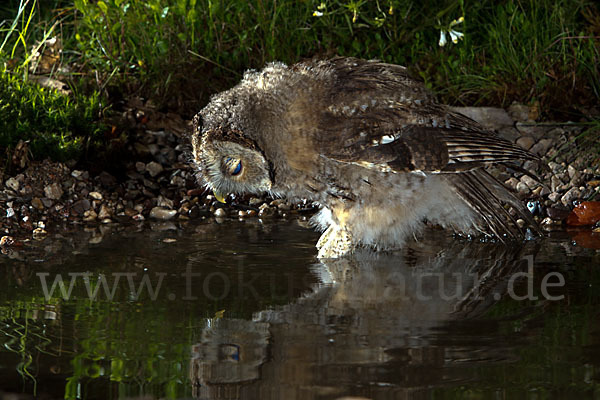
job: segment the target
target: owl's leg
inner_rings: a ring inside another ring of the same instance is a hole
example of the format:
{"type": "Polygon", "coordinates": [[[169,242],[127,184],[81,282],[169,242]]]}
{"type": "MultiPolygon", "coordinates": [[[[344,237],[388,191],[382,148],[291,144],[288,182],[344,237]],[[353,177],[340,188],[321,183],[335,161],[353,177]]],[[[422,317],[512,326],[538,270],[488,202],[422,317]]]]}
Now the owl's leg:
{"type": "Polygon", "coordinates": [[[332,224],[325,232],[318,241],[317,246],[319,250],[318,254],[318,258],[339,258],[351,252],[354,247],[351,233],[347,230],[337,225],[332,224]]]}

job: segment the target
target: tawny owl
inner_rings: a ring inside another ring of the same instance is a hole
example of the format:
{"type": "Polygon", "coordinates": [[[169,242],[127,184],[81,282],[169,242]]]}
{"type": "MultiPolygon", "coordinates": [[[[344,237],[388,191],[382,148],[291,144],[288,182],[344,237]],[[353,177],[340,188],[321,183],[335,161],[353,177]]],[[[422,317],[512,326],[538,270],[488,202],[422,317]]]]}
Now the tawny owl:
{"type": "Polygon", "coordinates": [[[312,221],[324,232],[318,242],[319,257],[340,257],[360,246],[387,249],[397,248],[422,229],[424,219],[465,234],[482,233],[502,238],[519,238],[521,232],[505,205],[513,207],[519,217],[532,222],[528,211],[506,188],[483,169],[486,165],[537,158],[532,154],[486,130],[467,117],[451,112],[448,107],[437,103],[420,82],[410,77],[405,67],[351,58],[336,58],[332,60],[304,62],[289,67],[281,63],[268,64],[262,71],[248,71],[237,86],[214,96],[209,103],[194,119],[193,144],[194,158],[201,177],[219,200],[227,193],[269,193],[273,196],[312,200],[322,207],[312,221]]]}

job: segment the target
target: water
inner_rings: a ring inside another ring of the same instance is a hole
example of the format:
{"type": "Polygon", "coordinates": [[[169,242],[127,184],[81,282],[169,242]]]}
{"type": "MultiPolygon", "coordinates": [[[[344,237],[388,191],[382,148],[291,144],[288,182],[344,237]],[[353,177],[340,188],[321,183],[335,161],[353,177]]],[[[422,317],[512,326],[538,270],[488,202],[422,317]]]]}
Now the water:
{"type": "MultiPolygon", "coordinates": [[[[223,223],[200,223],[174,231],[170,225],[156,225],[153,230],[102,227],[103,231],[65,233],[61,238],[30,243],[3,258],[0,273],[0,399],[9,398],[6,393],[34,394],[40,399],[159,399],[336,399],[348,396],[371,399],[600,398],[600,253],[576,244],[569,233],[513,246],[462,240],[440,231],[428,231],[422,240],[392,254],[358,253],[353,259],[321,262],[315,258],[317,234],[293,221],[268,223],[227,221],[223,223]]],[[[578,243],[591,244],[576,236],[578,243]]]]}

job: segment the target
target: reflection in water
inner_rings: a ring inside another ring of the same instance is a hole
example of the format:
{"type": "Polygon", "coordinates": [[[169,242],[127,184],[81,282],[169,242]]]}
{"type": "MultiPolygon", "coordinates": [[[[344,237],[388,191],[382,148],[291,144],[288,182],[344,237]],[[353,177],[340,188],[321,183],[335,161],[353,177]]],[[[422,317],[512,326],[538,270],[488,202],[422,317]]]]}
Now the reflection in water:
{"type": "Polygon", "coordinates": [[[532,243],[517,249],[491,243],[445,241],[439,236],[429,238],[399,252],[378,254],[366,251],[350,259],[328,260],[313,266],[313,271],[321,277],[321,284],[316,285],[311,293],[288,305],[255,313],[252,321],[240,320],[217,320],[203,331],[200,343],[194,345],[190,371],[195,391],[193,396],[203,399],[311,399],[358,395],[374,398],[401,398],[405,396],[429,398],[433,389],[460,380],[451,367],[485,361],[501,362],[515,357],[499,342],[482,350],[480,354],[468,354],[463,343],[443,343],[437,340],[439,331],[450,329],[449,322],[476,318],[506,294],[513,274],[527,269],[526,255],[535,255],[536,249],[532,243]]]}
{"type": "Polygon", "coordinates": [[[440,231],[429,231],[424,239],[399,252],[387,254],[361,253],[350,259],[316,262],[314,244],[319,235],[293,222],[248,220],[189,224],[180,229],[158,224],[154,230],[105,226],[85,234],[28,243],[0,261],[0,400],[19,392],[18,399],[192,399],[337,399],[347,395],[375,399],[408,398],[527,398],[532,393],[549,393],[546,397],[593,398],[600,385],[600,296],[600,253],[573,245],[566,236],[531,242],[512,248],[499,244],[462,241],[440,231]],[[43,273],[50,284],[60,274],[80,273],[71,295],[64,298],[58,288],[47,299],[38,274],[43,273]],[[555,272],[564,277],[564,287],[550,287],[549,295],[564,296],[564,300],[550,302],[541,289],[544,279],[555,272]],[[136,292],[147,276],[155,290],[136,292]],[[90,298],[88,289],[99,288],[97,298],[90,298]],[[110,284],[108,293],[100,287],[101,281],[110,284]],[[531,266],[534,277],[525,276],[531,266]]]}

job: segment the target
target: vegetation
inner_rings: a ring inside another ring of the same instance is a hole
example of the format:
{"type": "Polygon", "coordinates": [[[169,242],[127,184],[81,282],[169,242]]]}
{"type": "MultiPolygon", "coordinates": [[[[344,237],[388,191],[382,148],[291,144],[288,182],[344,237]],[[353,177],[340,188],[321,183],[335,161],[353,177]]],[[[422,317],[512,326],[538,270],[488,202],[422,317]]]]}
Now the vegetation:
{"type": "MultiPolygon", "coordinates": [[[[378,59],[410,66],[443,101],[455,104],[480,104],[506,106],[514,101],[540,105],[542,116],[573,119],[595,119],[593,107],[600,97],[600,10],[593,0],[507,0],[500,2],[486,0],[465,5],[463,0],[413,2],[408,0],[256,1],[190,0],[152,0],[143,2],[131,0],[56,0],[37,3],[33,0],[11,0],[0,13],[5,19],[0,32],[0,59],[8,70],[25,80],[33,63],[31,47],[43,52],[49,39],[58,36],[62,41],[61,58],[52,74],[87,93],[99,92],[112,102],[134,94],[153,99],[158,106],[191,116],[211,94],[234,84],[246,68],[259,68],[269,61],[278,60],[290,63],[315,56],[324,57],[336,54],[378,59]],[[68,67],[69,72],[59,73],[61,67],[68,67]],[[443,36],[447,43],[440,47],[443,36]]],[[[70,104],[82,102],[82,108],[95,107],[96,101],[85,101],[82,97],[70,104]]]]}

